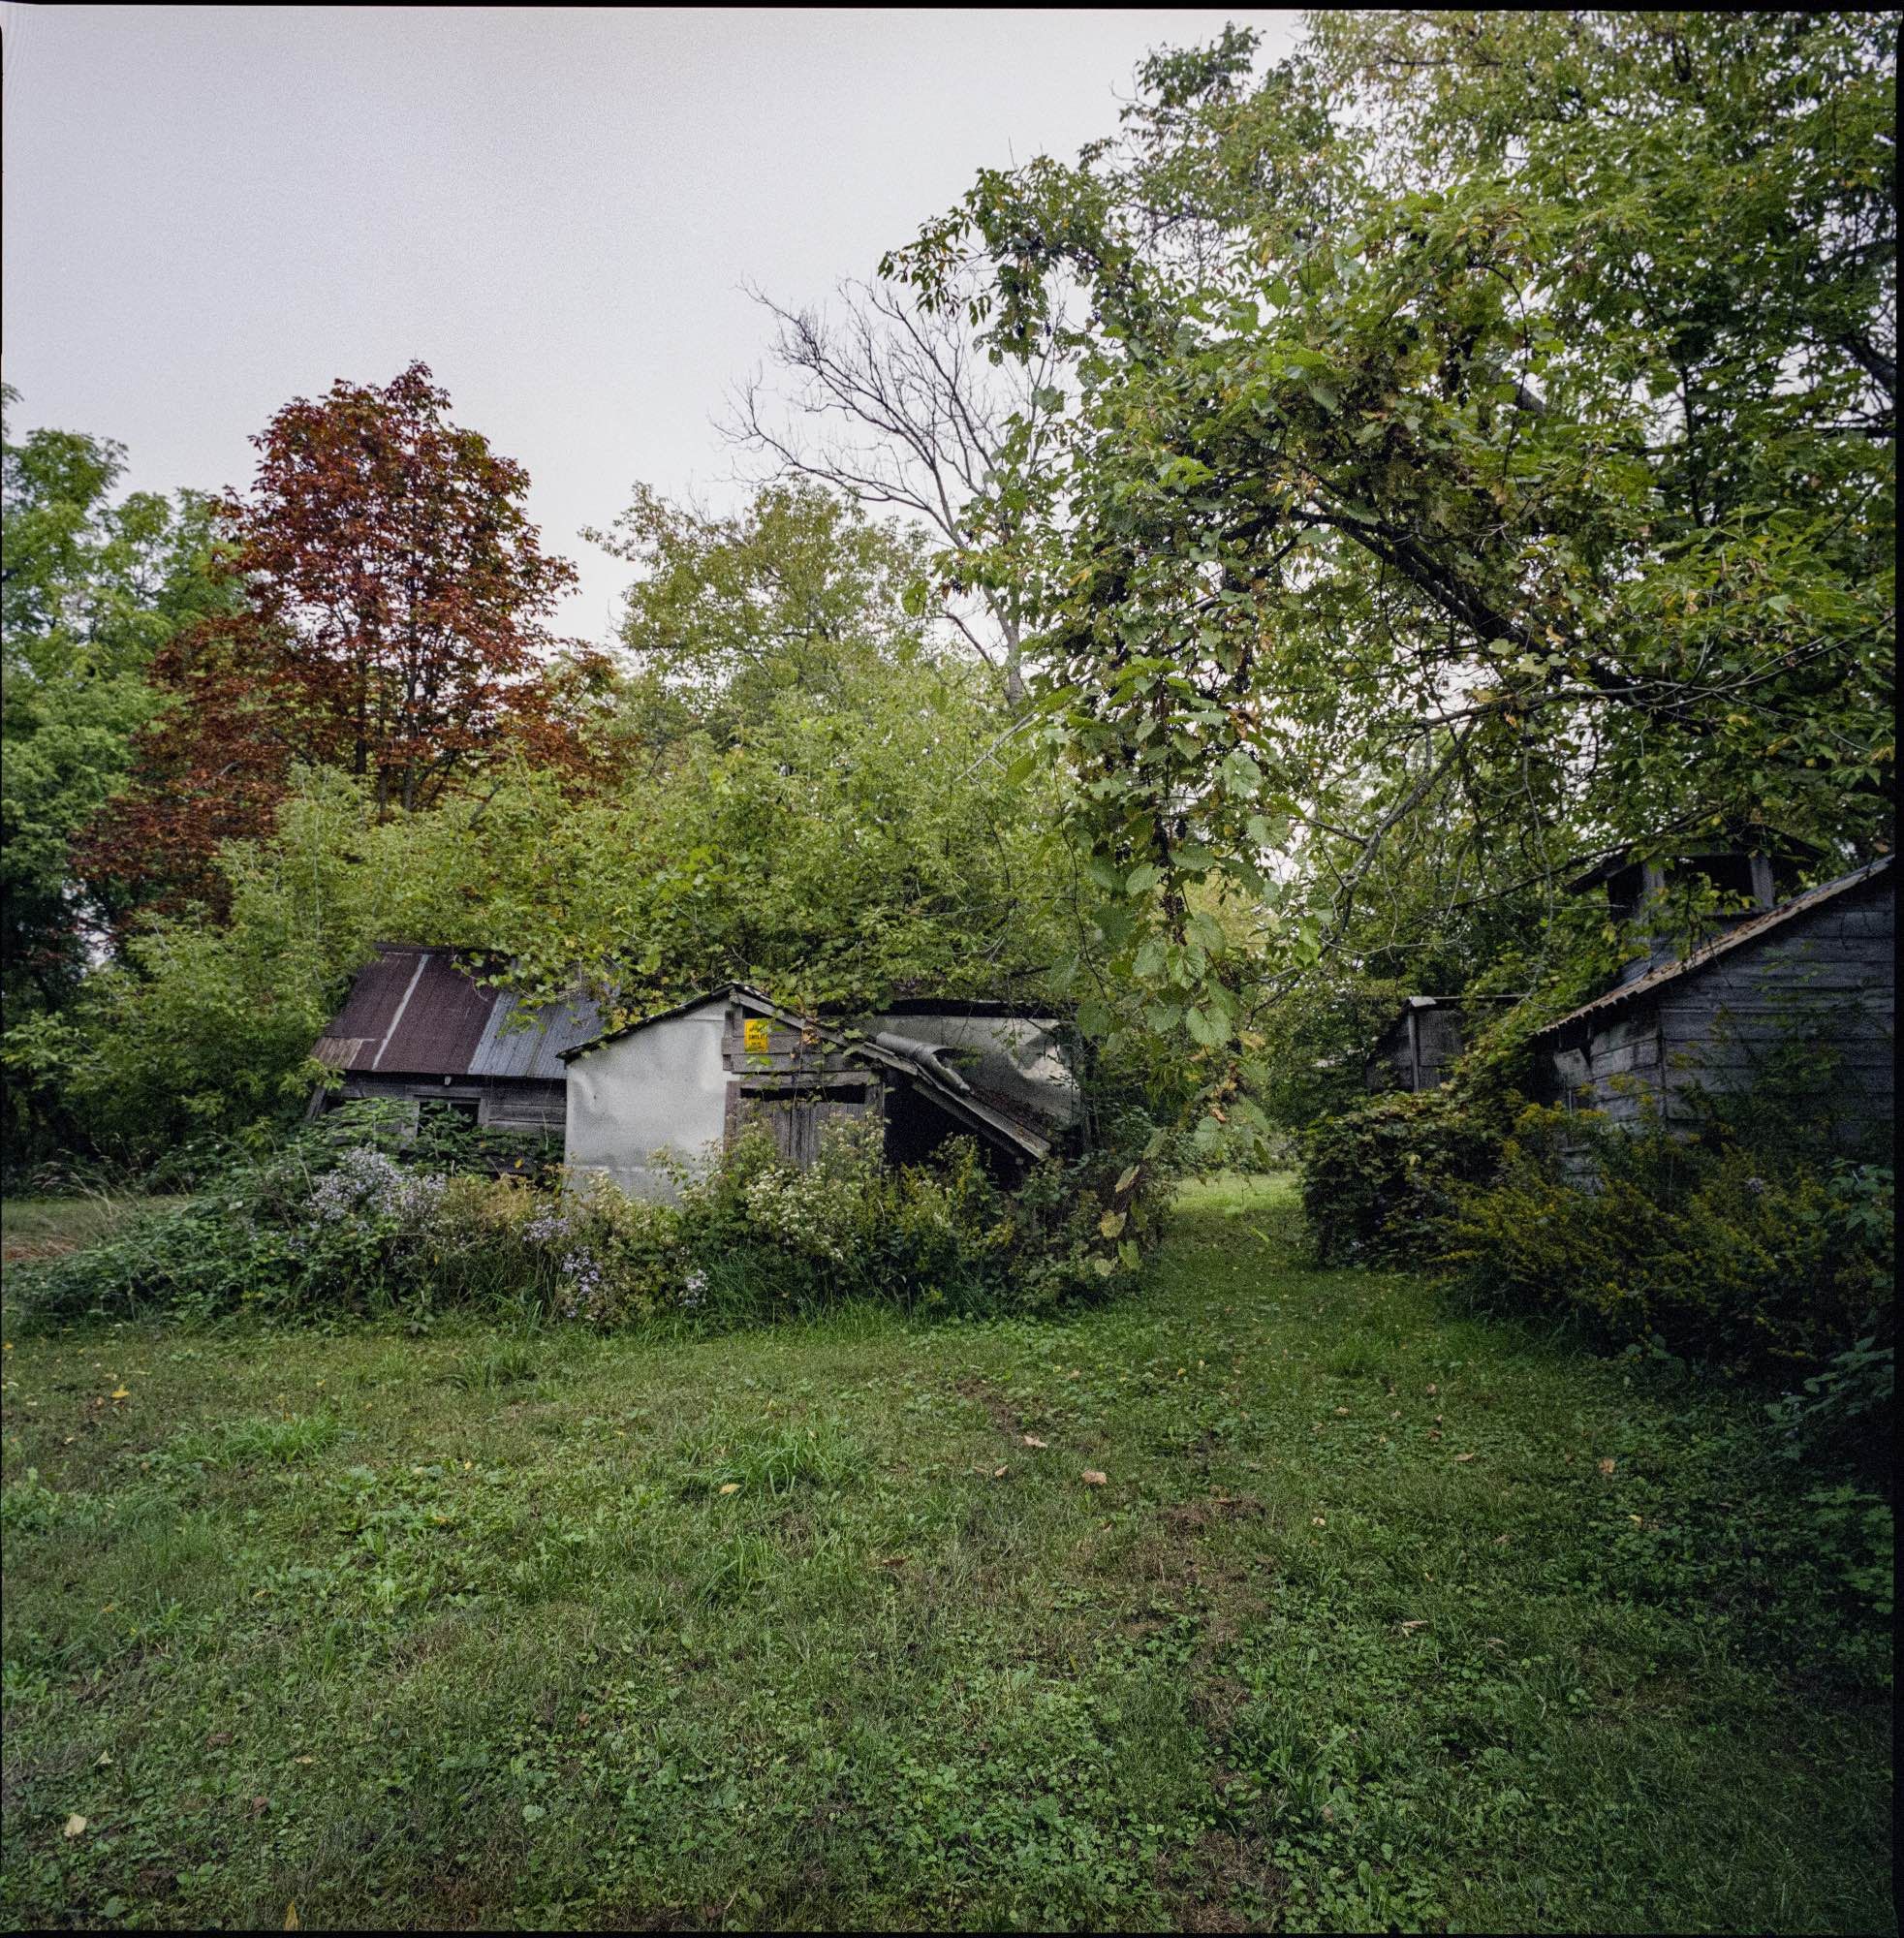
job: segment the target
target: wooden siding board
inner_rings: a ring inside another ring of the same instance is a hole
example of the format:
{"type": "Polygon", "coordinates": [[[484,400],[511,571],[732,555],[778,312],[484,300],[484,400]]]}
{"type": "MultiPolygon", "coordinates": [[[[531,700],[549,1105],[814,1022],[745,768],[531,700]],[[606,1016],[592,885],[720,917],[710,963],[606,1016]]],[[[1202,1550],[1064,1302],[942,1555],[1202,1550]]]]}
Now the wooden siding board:
{"type": "Polygon", "coordinates": [[[1890,1116],[1894,1087],[1894,887],[1887,877],[1857,895],[1824,904],[1612,1012],[1578,1048],[1549,1051],[1548,1090],[1577,1108],[1598,1107],[1618,1122],[1640,1114],[1639,1098],[1620,1095],[1616,1078],[1652,1083],[1670,1123],[1688,1121],[1694,1090],[1740,1087],[1752,1081],[1795,1028],[1818,1028],[1845,1084],[1862,1094],[1866,1115],[1890,1116]]]}

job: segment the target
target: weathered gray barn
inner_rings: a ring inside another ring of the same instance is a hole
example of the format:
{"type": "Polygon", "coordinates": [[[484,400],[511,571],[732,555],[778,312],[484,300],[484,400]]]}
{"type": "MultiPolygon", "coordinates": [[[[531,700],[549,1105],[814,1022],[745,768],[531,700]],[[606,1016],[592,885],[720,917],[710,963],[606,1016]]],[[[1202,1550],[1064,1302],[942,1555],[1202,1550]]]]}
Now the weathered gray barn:
{"type": "Polygon", "coordinates": [[[1077,1086],[1063,1050],[1058,1018],[1016,1016],[996,1005],[927,1003],[853,1020],[800,1016],[745,985],[733,985],[560,1051],[567,1074],[567,1161],[573,1171],[604,1175],[632,1197],[671,1198],[676,1168],[702,1164],[752,1121],[768,1126],[789,1162],[810,1163],[828,1125],[867,1117],[881,1124],[882,1146],[889,1162],[916,1162],[953,1135],[973,1135],[997,1173],[1010,1181],[1060,1144],[1079,1114],[1077,1086]]]}
{"type": "MultiPolygon", "coordinates": [[[[1614,1121],[1633,1121],[1652,1104],[1670,1125],[1689,1121],[1695,1086],[1722,1090],[1747,1087],[1795,1033],[1819,1042],[1842,1089],[1844,1118],[1853,1128],[1891,1121],[1894,1105],[1894,879],[1890,856],[1774,906],[1732,919],[1725,931],[1680,957],[1644,959],[1608,992],[1545,1027],[1533,1038],[1545,1101],[1605,1111],[1614,1121]]],[[[1754,887],[1768,894],[1769,878],[1754,887]]]]}
{"type": "Polygon", "coordinates": [[[314,1060],[342,1075],[341,1086],[319,1088],[312,1101],[313,1113],[356,1098],[383,1097],[417,1107],[422,1100],[444,1103],[480,1125],[552,1136],[561,1132],[566,1117],[566,1071],[559,1052],[601,1033],[601,1018],[594,1005],[584,999],[524,1011],[516,995],[486,982],[505,967],[500,958],[473,956],[443,949],[379,943],[374,958],[359,974],[343,1007],[312,1050],[314,1060]]]}

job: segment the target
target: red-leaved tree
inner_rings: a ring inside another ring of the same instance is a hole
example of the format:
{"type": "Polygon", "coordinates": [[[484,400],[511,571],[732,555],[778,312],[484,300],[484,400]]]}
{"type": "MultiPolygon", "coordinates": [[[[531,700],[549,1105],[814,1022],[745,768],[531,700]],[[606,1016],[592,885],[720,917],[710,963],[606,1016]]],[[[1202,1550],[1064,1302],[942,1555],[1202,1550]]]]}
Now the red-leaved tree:
{"type": "Polygon", "coordinates": [[[546,554],[524,510],[527,471],[491,451],[483,435],[449,422],[450,399],[418,361],[382,389],[338,381],[320,400],[295,399],[253,441],[262,458],[249,495],[229,494],[219,507],[220,569],[243,584],[243,609],[182,636],[155,660],[151,677],[175,702],[141,736],[134,786],[103,814],[83,847],[81,868],[122,911],[206,897],[218,842],[266,832],[295,763],[336,765],[364,779],[381,813],[427,808],[513,746],[542,763],[586,763],[577,703],[604,663],[587,649],[559,650],[546,623],[576,574],[568,561],[546,554]]]}

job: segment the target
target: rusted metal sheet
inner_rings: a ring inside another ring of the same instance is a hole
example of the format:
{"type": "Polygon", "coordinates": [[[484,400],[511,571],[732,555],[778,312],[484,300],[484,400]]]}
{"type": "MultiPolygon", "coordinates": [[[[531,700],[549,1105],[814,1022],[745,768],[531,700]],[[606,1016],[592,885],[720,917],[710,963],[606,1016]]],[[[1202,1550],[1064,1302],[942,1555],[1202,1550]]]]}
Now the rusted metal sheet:
{"type": "Polygon", "coordinates": [[[356,1059],[368,1048],[373,1054],[377,1040],[325,1036],[316,1043],[311,1053],[314,1060],[330,1069],[348,1071],[356,1067],[356,1059]]]}
{"type": "Polygon", "coordinates": [[[380,1071],[459,1076],[467,1074],[499,992],[482,986],[448,954],[431,952],[424,959],[421,972],[393,1023],[374,1067],[380,1071]]]}
{"type": "Polygon", "coordinates": [[[322,1059],[342,1070],[367,1070],[372,1068],[406,996],[420,973],[427,951],[379,944],[376,956],[359,971],[342,1009],[333,1020],[323,1042],[332,1047],[332,1054],[341,1060],[322,1059]]]}
{"type": "Polygon", "coordinates": [[[467,1075],[498,994],[482,986],[449,951],[379,944],[377,956],[359,972],[342,1010],[312,1051],[319,1061],[346,1073],[436,1077],[467,1075]]]}

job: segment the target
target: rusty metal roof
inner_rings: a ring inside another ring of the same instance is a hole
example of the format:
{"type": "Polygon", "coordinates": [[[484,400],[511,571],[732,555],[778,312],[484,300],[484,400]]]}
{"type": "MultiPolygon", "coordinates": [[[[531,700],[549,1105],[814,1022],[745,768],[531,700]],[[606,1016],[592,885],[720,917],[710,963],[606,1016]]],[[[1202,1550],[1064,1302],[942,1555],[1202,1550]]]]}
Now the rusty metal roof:
{"type": "Polygon", "coordinates": [[[1540,1041],[1589,1018],[1599,1019],[1674,981],[1701,972],[1720,958],[1887,873],[1894,858],[1886,855],[1860,868],[1795,897],[1773,909],[1748,919],[1677,960],[1662,966],[1589,1002],[1535,1031],[1530,1041],[1540,1041]]]}
{"type": "Polygon", "coordinates": [[[502,967],[499,959],[424,947],[378,944],[376,956],[360,971],[344,1005],[311,1053],[318,1061],[340,1071],[387,1076],[486,1077],[561,1081],[565,1074],[558,1051],[600,1031],[600,1019],[592,1005],[582,1001],[531,1011],[527,1022],[515,1023],[521,1007],[515,994],[478,982],[502,967]]]}
{"type": "Polygon", "coordinates": [[[317,1060],[340,1071],[407,1076],[465,1076],[498,994],[480,985],[470,970],[485,966],[476,961],[466,967],[448,950],[379,944],[376,956],[359,973],[343,1007],[312,1052],[317,1060]]]}

